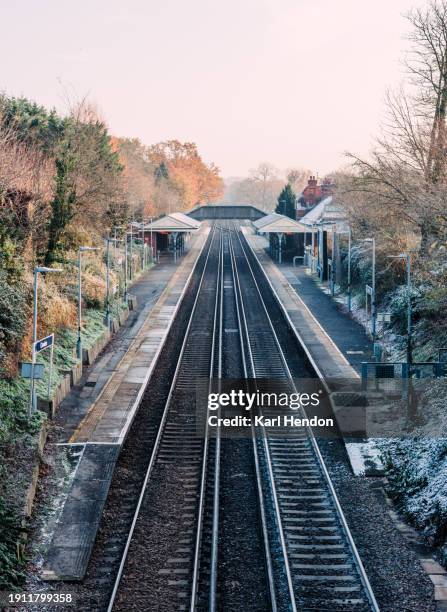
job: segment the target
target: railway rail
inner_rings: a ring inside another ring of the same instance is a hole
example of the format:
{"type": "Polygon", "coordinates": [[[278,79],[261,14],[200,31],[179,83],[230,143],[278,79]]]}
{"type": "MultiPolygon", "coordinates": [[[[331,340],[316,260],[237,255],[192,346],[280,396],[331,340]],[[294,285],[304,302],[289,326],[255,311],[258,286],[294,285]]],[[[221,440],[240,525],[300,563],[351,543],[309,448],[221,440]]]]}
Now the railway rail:
{"type": "MultiPolygon", "coordinates": [[[[256,440],[262,464],[267,475],[268,486],[264,488],[273,504],[276,530],[281,546],[270,545],[272,550],[281,551],[283,570],[287,579],[288,595],[287,609],[298,610],[379,610],[378,606],[311,428],[278,427],[273,429],[263,428],[263,435],[256,440]]],[[[252,378],[274,378],[279,381],[278,390],[289,393],[298,392],[256,278],[255,263],[240,232],[236,232],[237,238],[235,256],[244,326],[248,340],[248,358],[252,378]]],[[[261,412],[265,417],[274,417],[276,413],[263,408],[261,412]]]]}
{"type": "MultiPolygon", "coordinates": [[[[271,295],[267,295],[259,279],[262,274],[243,236],[231,223],[224,221],[214,226],[210,246],[178,361],[108,607],[108,611],[137,609],[186,610],[379,610],[376,601],[311,429],[264,429],[261,435],[252,427],[249,439],[228,440],[221,437],[220,429],[212,432],[205,415],[197,411],[194,385],[207,380],[208,391],[217,391],[224,377],[248,380],[273,379],[279,392],[296,392],[292,374],[270,313],[271,295]],[[237,538],[229,526],[238,520],[246,531],[237,538]],[[246,466],[236,465],[236,445],[241,450],[246,466]],[[232,490],[239,471],[243,470],[243,486],[232,490]],[[197,434],[198,420],[203,419],[203,436],[197,434]]],[[[272,416],[264,407],[261,414],[272,416]]]]}

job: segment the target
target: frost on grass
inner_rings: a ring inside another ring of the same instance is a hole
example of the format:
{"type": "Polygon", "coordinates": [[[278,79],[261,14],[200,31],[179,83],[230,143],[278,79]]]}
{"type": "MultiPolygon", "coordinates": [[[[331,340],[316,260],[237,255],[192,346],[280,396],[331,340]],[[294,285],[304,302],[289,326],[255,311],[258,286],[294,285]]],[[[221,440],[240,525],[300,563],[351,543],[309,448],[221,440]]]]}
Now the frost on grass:
{"type": "Polygon", "coordinates": [[[443,556],[447,561],[447,549],[446,545],[447,533],[447,378],[427,381],[423,388],[416,389],[420,394],[417,408],[416,423],[409,430],[405,438],[397,438],[382,440],[380,444],[389,482],[389,491],[401,510],[415,526],[419,528],[432,544],[444,547],[443,556]]]}

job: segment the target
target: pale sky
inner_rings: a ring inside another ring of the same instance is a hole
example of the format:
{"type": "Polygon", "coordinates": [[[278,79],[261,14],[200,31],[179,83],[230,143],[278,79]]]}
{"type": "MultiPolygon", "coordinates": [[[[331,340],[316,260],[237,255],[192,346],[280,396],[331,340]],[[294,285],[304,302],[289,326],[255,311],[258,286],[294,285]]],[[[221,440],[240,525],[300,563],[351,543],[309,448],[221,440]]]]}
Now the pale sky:
{"type": "Polygon", "coordinates": [[[386,88],[403,78],[402,55],[407,45],[404,36],[408,26],[402,15],[421,0],[206,0],[0,0],[2,69],[0,75],[0,89],[11,95],[24,95],[46,106],[64,108],[64,88],[79,98],[86,94],[98,105],[113,134],[140,138],[146,145],[171,138],[196,142],[205,160],[217,163],[224,176],[244,175],[261,161],[268,161],[282,169],[292,166],[308,167],[321,175],[343,165],[343,150],[366,153],[383,115],[383,101],[386,88]]]}

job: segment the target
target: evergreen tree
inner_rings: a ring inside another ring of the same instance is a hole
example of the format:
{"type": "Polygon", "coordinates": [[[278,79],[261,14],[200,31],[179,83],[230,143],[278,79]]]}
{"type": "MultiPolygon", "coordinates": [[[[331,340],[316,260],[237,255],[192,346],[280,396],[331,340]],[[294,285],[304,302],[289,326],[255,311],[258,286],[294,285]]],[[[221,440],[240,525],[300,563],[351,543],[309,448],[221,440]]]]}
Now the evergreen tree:
{"type": "Polygon", "coordinates": [[[68,147],[61,157],[55,160],[56,169],[55,186],[55,193],[51,205],[52,214],[48,226],[48,244],[45,259],[45,264],[50,266],[55,260],[55,256],[60,246],[60,242],[64,231],[74,216],[76,200],[76,191],[70,175],[74,166],[74,159],[68,147]]]}
{"type": "Polygon", "coordinates": [[[289,182],[281,192],[278,198],[278,203],[275,209],[276,213],[284,215],[294,219],[296,218],[296,196],[289,182]]]}

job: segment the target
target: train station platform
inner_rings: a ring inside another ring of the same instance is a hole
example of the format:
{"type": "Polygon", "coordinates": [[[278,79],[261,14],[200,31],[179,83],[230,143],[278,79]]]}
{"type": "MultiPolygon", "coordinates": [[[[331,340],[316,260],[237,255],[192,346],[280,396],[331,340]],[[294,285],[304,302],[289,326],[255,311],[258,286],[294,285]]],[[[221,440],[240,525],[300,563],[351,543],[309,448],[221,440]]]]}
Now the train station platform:
{"type": "Polygon", "coordinates": [[[65,492],[41,574],[44,580],[82,580],[85,574],[118,456],[165,341],[209,232],[209,228],[204,224],[190,242],[187,254],[175,264],[171,261],[161,263],[146,274],[143,280],[133,286],[131,291],[141,306],[121,336],[113,339],[102,356],[62,406],[57,418],[60,431],[55,440],[61,452],[76,458],[68,476],[70,484],[65,492]]]}
{"type": "MultiPolygon", "coordinates": [[[[264,237],[255,235],[250,227],[246,226],[241,229],[266,275],[319,378],[323,380],[333,398],[335,392],[344,397],[343,391],[358,388],[360,382],[361,362],[373,360],[373,344],[363,327],[344,312],[331,296],[327,294],[307,272],[305,266],[295,267],[291,264],[276,264],[267,253],[268,242],[264,237]]],[[[367,440],[345,437],[344,440],[353,471],[357,474],[380,475],[383,469],[373,443],[367,440]]],[[[332,401],[336,417],[344,418],[350,409],[342,405],[339,412],[332,401]]],[[[355,405],[350,412],[355,414],[355,405]]]]}

